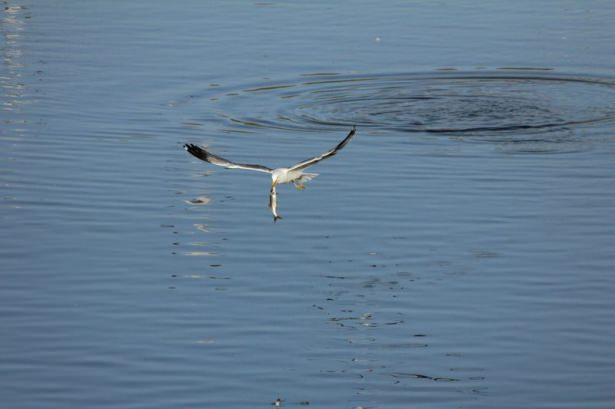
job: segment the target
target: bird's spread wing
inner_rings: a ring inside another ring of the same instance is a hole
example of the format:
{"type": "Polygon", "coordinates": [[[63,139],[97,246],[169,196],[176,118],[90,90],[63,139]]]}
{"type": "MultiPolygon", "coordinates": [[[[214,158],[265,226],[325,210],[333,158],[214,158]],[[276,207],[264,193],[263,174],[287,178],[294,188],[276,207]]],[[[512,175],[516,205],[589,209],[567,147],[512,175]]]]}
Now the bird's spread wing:
{"type": "Polygon", "coordinates": [[[356,127],[353,127],[349,134],[337,145],[332,149],[320,155],[306,160],[298,163],[292,166],[289,170],[300,170],[306,168],[315,164],[325,159],[335,155],[340,150],[345,147],[355,134],[356,132],[356,127]]]}
{"type": "Polygon", "coordinates": [[[271,173],[273,170],[265,166],[253,164],[241,164],[232,162],[225,159],[216,155],[212,154],[201,148],[195,145],[191,144],[184,145],[184,149],[194,156],[202,160],[218,166],[233,169],[242,169],[258,171],[267,173],[271,173]]]}

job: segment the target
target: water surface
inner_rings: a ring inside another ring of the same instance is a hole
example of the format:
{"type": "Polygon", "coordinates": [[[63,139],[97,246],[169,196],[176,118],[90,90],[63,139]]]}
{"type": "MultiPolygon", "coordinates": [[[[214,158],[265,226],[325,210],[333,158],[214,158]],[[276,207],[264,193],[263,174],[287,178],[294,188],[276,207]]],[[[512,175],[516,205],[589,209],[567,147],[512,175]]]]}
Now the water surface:
{"type": "Polygon", "coordinates": [[[408,2],[337,4],[252,3],[84,2],[7,1],[0,12],[0,148],[0,254],[2,281],[0,288],[0,394],[8,408],[268,407],[279,397],[283,407],[374,408],[612,407],[615,401],[614,304],[615,125],[614,8],[610,2],[506,3],[408,2]],[[215,168],[187,155],[181,147],[186,142],[201,144],[232,160],[283,167],[330,149],[354,126],[359,134],[339,155],[312,168],[321,175],[300,192],[287,185],[278,189],[281,220],[274,224],[268,208],[268,175],[215,168]]]}

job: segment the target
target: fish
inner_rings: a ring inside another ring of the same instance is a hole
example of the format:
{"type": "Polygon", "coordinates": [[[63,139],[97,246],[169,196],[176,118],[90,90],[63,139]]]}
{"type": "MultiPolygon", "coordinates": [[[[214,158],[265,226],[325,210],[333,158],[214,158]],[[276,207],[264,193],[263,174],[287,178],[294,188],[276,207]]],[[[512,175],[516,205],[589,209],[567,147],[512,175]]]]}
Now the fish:
{"type": "Polygon", "coordinates": [[[275,223],[283,217],[279,215],[277,211],[277,193],[275,185],[274,184],[271,188],[270,192],[269,201],[269,207],[272,213],[274,223],[275,223]]]}

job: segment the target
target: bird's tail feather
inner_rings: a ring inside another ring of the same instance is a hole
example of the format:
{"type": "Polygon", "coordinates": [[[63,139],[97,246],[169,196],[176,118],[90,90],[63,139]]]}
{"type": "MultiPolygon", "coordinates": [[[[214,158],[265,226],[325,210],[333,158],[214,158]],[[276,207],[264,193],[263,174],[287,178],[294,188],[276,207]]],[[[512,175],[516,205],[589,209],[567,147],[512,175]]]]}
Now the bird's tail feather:
{"type": "Polygon", "coordinates": [[[319,175],[320,174],[314,173],[303,173],[299,179],[299,183],[304,183],[309,181],[313,179],[319,175]]]}

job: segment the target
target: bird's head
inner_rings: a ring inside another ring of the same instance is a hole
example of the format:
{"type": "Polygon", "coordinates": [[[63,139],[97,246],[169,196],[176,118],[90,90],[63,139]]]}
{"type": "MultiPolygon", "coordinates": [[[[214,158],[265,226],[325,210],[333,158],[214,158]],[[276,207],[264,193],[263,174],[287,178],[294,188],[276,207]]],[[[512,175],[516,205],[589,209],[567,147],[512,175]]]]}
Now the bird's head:
{"type": "Polygon", "coordinates": [[[275,172],[273,172],[271,178],[272,176],[272,182],[271,187],[274,188],[278,183],[280,176],[280,175],[275,172]]]}

